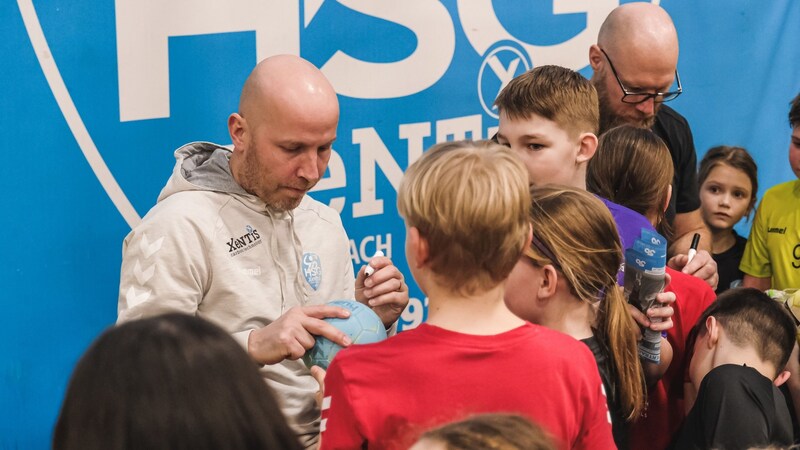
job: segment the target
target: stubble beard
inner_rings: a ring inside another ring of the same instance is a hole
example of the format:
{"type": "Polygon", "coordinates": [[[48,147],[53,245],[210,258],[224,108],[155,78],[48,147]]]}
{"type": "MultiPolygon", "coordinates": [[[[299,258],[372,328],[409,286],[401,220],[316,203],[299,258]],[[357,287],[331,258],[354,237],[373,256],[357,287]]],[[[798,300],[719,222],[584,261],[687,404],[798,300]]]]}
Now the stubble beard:
{"type": "MultiPolygon", "coordinates": [[[[656,118],[655,114],[651,117],[636,119],[632,119],[621,116],[616,113],[611,106],[613,101],[610,97],[606,84],[605,75],[597,74],[593,79],[593,83],[597,92],[599,104],[600,122],[600,134],[605,132],[614,127],[624,125],[631,125],[640,128],[651,129],[655,122],[656,118]]],[[[660,105],[656,104],[655,113],[660,105]]]]}
{"type": "MultiPolygon", "coordinates": [[[[256,153],[254,147],[245,152],[245,156],[242,162],[241,167],[239,183],[242,188],[249,193],[256,196],[264,202],[266,206],[279,212],[283,212],[295,209],[301,203],[303,196],[298,199],[290,198],[284,198],[279,195],[279,188],[277,185],[273,186],[266,186],[261,182],[268,178],[256,157],[256,153]]],[[[297,189],[303,189],[307,192],[312,186],[304,186],[297,189]]]]}

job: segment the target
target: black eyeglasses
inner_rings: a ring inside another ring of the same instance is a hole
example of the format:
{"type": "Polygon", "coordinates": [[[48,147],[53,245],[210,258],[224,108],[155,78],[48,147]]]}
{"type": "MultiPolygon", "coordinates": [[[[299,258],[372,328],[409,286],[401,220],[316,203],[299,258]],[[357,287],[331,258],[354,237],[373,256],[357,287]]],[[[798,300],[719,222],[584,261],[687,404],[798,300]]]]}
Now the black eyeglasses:
{"type": "Polygon", "coordinates": [[[682,92],[682,87],[680,77],[676,68],[675,72],[675,76],[677,84],[677,90],[668,92],[645,93],[639,92],[629,92],[624,86],[620,79],[610,58],[605,51],[601,47],[600,51],[604,54],[615,77],[624,95],[622,96],[621,101],[625,103],[636,104],[644,102],[652,98],[655,103],[667,102],[676,99],[682,92]]]}

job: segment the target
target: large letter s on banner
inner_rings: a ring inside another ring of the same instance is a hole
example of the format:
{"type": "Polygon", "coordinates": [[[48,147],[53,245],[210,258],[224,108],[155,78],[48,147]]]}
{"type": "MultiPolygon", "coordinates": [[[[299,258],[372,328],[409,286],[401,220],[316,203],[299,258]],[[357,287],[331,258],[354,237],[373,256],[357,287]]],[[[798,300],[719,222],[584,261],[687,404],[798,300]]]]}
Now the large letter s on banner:
{"type": "Polygon", "coordinates": [[[357,98],[371,99],[403,97],[423,91],[437,82],[445,73],[449,67],[455,50],[455,31],[449,12],[439,1],[429,0],[338,0],[341,4],[364,14],[397,23],[410,29],[417,36],[417,46],[414,52],[404,60],[388,63],[375,63],[358,60],[338,50],[322,68],[323,73],[327,76],[339,94],[357,98]]]}

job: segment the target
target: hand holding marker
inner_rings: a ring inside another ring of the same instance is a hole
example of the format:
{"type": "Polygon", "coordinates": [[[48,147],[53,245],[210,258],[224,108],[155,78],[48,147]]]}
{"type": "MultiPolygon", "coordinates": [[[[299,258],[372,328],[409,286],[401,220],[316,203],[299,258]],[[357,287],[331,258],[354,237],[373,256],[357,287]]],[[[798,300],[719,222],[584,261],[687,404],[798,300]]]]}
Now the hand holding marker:
{"type": "Polygon", "coordinates": [[[694,257],[697,253],[697,247],[698,249],[699,241],[701,236],[699,233],[695,233],[692,240],[690,248],[688,252],[688,255],[687,264],[691,262],[694,257]]]}
{"type": "MultiPolygon", "coordinates": [[[[365,269],[365,273],[366,277],[370,276],[375,272],[375,268],[368,264],[365,269]]],[[[385,256],[383,252],[379,249],[373,256],[372,258],[385,256]]]]}

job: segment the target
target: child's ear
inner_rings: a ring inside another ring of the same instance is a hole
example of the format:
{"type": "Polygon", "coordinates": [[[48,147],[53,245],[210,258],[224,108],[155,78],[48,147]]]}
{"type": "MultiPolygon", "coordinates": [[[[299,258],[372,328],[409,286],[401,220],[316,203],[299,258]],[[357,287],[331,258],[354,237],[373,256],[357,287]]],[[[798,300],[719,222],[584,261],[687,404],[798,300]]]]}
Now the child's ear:
{"type": "Polygon", "coordinates": [[[410,227],[408,231],[409,248],[415,263],[416,269],[424,266],[429,258],[429,246],[426,238],[419,233],[419,230],[415,227],[410,227]]]}
{"type": "Polygon", "coordinates": [[[709,348],[710,349],[714,348],[717,344],[719,340],[720,336],[720,328],[719,324],[714,316],[709,316],[706,320],[706,327],[708,339],[706,341],[709,348]]]}
{"type": "Polygon", "coordinates": [[[777,387],[781,386],[784,383],[788,380],[791,374],[789,371],[783,370],[785,371],[780,372],[773,382],[773,384],[777,387]]]}
{"type": "Polygon", "coordinates": [[[538,289],[538,299],[551,299],[557,292],[558,274],[553,265],[547,264],[542,268],[543,274],[542,281],[538,289]]]}
{"type": "Polygon", "coordinates": [[[592,133],[582,133],[579,137],[579,145],[580,145],[578,153],[576,157],[576,162],[580,164],[581,163],[588,162],[595,154],[598,144],[598,139],[596,135],[592,133]]]}

